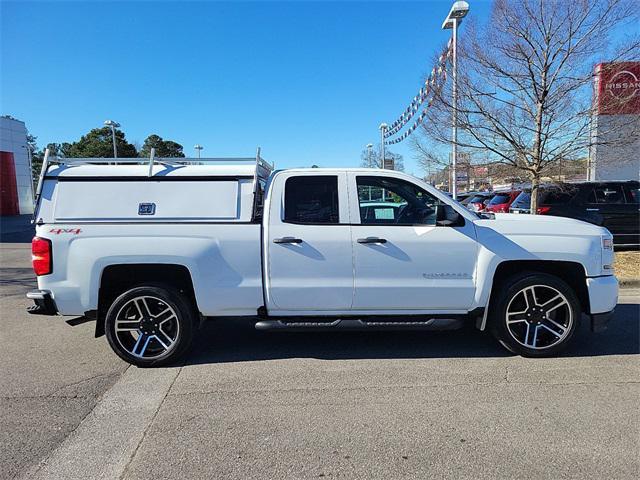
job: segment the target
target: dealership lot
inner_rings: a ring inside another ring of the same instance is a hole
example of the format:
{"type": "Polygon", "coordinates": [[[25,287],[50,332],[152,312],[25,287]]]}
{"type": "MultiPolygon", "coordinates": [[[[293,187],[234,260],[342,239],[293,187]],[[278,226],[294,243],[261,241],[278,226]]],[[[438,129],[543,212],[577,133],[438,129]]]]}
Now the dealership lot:
{"type": "Polygon", "coordinates": [[[273,334],[257,333],[248,322],[209,324],[198,335],[194,352],[181,367],[151,370],[128,367],[111,352],[104,338],[93,339],[93,323],[70,325],[60,318],[28,316],[24,292],[33,286],[28,244],[1,244],[0,249],[0,284],[2,333],[0,337],[0,388],[2,392],[0,474],[4,478],[139,478],[191,476],[198,478],[417,478],[451,476],[462,478],[638,478],[640,443],[639,290],[624,290],[611,328],[603,334],[591,335],[584,324],[573,347],[561,358],[533,360],[507,355],[487,336],[472,330],[446,333],[393,333],[273,334]]]}

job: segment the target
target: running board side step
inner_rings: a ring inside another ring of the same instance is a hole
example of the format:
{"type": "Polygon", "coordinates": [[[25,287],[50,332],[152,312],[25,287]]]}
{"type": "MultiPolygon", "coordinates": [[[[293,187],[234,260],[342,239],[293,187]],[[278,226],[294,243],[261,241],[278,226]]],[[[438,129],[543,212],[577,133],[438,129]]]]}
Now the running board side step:
{"type": "Polygon", "coordinates": [[[457,318],[429,318],[423,317],[413,320],[390,320],[344,319],[310,321],[302,321],[298,320],[294,321],[287,319],[271,319],[258,321],[255,325],[255,329],[263,331],[321,331],[344,330],[429,330],[433,331],[450,330],[455,330],[462,327],[466,316],[461,316],[457,318]]]}

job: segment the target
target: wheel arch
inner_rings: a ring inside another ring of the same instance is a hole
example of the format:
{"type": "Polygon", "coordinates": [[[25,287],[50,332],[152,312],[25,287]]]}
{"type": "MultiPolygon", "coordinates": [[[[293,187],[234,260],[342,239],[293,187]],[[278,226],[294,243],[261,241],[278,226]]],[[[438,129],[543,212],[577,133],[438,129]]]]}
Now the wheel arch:
{"type": "Polygon", "coordinates": [[[99,284],[95,334],[96,338],[105,334],[105,316],[110,305],[120,294],[136,286],[155,284],[165,284],[171,286],[184,293],[193,305],[196,312],[198,312],[198,308],[191,271],[185,265],[177,264],[151,263],[140,263],[130,264],[114,264],[106,266],[102,271],[99,284]]]}
{"type": "Polygon", "coordinates": [[[505,280],[515,274],[524,272],[543,273],[555,276],[566,282],[574,291],[580,303],[581,312],[590,313],[590,306],[589,297],[586,279],[586,271],[583,265],[577,262],[567,261],[545,260],[506,260],[499,263],[494,271],[489,298],[480,326],[480,330],[484,330],[486,327],[488,315],[499,289],[503,288],[505,280]]]}

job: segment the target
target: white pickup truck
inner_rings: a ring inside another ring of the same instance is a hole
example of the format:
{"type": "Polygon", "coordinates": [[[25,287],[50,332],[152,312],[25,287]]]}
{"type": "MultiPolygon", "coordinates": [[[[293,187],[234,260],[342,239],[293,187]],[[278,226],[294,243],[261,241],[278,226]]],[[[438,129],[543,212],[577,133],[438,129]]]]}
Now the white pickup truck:
{"type": "Polygon", "coordinates": [[[96,337],[105,334],[113,350],[126,361],[141,366],[170,364],[187,351],[200,320],[227,317],[252,317],[258,330],[419,329],[454,329],[471,320],[481,330],[489,330],[509,351],[528,356],[554,355],[569,343],[583,314],[595,331],[604,328],[617,302],[618,284],[612,270],[613,254],[612,235],[604,228],[567,218],[498,214],[493,218],[482,218],[417,178],[396,171],[365,169],[296,169],[276,171],[258,155],[256,159],[165,159],[77,159],[45,161],[39,186],[32,254],[39,287],[26,296],[35,301],[30,313],[82,316],[96,320],[96,337]]]}

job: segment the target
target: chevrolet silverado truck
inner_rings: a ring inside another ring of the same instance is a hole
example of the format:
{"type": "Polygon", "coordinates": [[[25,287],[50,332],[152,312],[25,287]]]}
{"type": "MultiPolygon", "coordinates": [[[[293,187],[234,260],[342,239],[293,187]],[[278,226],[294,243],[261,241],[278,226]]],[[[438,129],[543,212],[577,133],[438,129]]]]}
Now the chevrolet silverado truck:
{"type": "Polygon", "coordinates": [[[105,335],[116,355],[137,366],[168,365],[187,352],[202,321],[233,317],[254,319],[256,330],[309,331],[392,329],[452,330],[472,321],[480,331],[489,331],[503,347],[517,354],[533,357],[555,355],[570,343],[581,320],[589,321],[594,332],[604,328],[617,303],[618,283],[613,273],[613,236],[604,227],[560,217],[498,214],[489,219],[472,212],[422,180],[396,171],[372,169],[320,168],[276,170],[259,156],[249,159],[153,159],[148,159],[49,159],[44,162],[38,188],[32,258],[39,288],[26,296],[36,303],[28,310],[33,314],[79,316],[96,320],[96,337],[105,335]]]}

